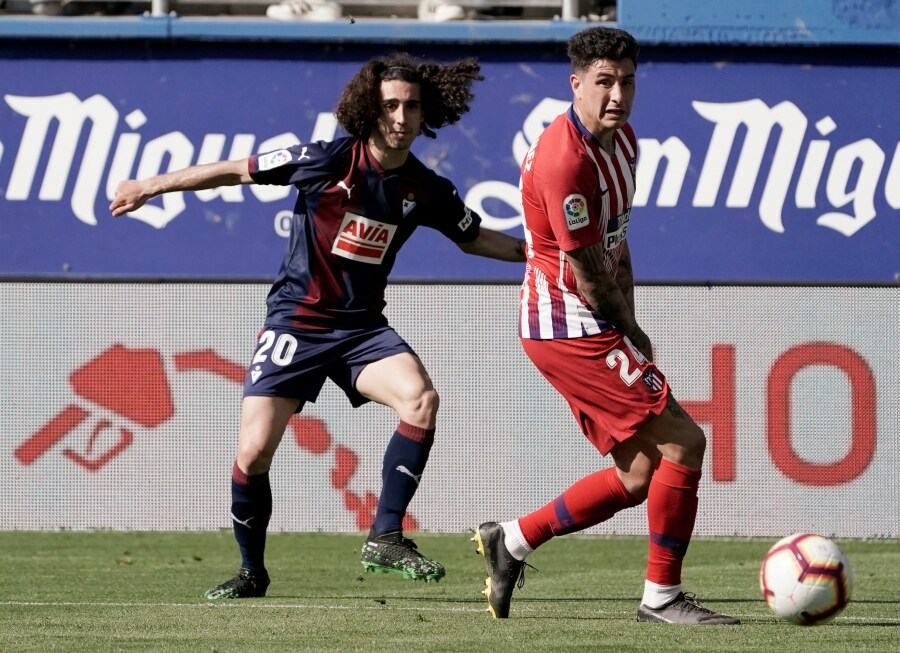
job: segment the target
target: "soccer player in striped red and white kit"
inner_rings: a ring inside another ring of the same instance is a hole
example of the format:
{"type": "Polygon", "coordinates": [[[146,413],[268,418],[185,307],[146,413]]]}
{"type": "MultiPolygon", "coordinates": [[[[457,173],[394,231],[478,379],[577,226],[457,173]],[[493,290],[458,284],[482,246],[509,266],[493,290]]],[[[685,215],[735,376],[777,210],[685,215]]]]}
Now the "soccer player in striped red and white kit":
{"type": "Polygon", "coordinates": [[[604,455],[611,454],[615,465],[579,480],[550,503],[513,521],[481,523],[474,538],[487,561],[489,610],[495,618],[507,618],[513,590],[524,571],[526,555],[555,536],[579,531],[603,522],[621,510],[647,502],[649,526],[649,551],[644,593],[637,615],[639,621],[692,624],[737,624],[739,620],[701,607],[681,586],[682,561],[691,538],[697,511],[697,494],[706,442],[704,433],[677,403],[662,372],[654,364],[651,342],[635,318],[631,261],[626,237],[634,196],[637,138],[628,121],[634,102],[638,44],[628,32],[599,26],[581,31],[568,41],[573,102],[568,111],[555,119],[534,143],[522,164],[522,194],[527,252],[526,276],[521,289],[520,336],[525,352],[548,381],[564,396],[587,439],[604,455]]]}
{"type": "Polygon", "coordinates": [[[361,551],[361,562],[367,570],[396,572],[410,579],[438,580],[445,575],[444,566],[422,554],[402,530],[402,522],[424,472],[434,439],[439,400],[426,370],[415,352],[388,324],[383,312],[385,288],[398,251],[420,225],[438,230],[467,253],[510,261],[524,261],[524,241],[480,227],[481,218],[463,203],[452,183],[426,167],[409,150],[417,137],[458,121],[470,108],[472,82],[481,79],[479,64],[473,58],[442,65],[401,54],[369,60],[344,87],[335,114],[348,136],[329,142],[302,144],[237,160],[199,165],[141,180],[120,182],[110,208],[115,217],[136,210],[159,194],[250,183],[292,185],[298,189],[287,250],[269,295],[266,320],[246,376],[236,457],[231,472],[233,530],[242,556],[238,574],[206,592],[207,599],[234,599],[265,596],[270,580],[265,564],[266,531],[273,508],[269,469],[290,418],[316,399],[327,378],[339,386],[355,408],[371,400],[394,409],[400,422],[387,443],[382,466],[382,488],[372,527],[361,551]]]}

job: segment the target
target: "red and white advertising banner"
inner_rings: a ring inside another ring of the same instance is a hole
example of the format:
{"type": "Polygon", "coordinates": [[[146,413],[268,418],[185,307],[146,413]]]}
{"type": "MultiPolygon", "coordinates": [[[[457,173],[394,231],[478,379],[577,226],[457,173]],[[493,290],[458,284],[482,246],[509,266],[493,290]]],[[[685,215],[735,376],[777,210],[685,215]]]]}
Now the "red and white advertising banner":
{"type": "MultiPolygon", "coordinates": [[[[0,512],[0,529],[210,530],[229,527],[230,473],[235,451],[243,376],[264,315],[265,284],[10,283],[0,284],[0,367],[1,371],[0,474],[7,488],[0,512]]],[[[803,530],[841,537],[900,537],[900,377],[897,367],[900,293],[897,287],[704,287],[640,286],[637,291],[639,320],[654,342],[656,358],[680,402],[703,427],[709,437],[696,531],[697,535],[775,536],[803,530]]],[[[411,510],[410,529],[459,533],[486,519],[506,520],[545,504],[578,478],[610,464],[585,441],[566,405],[523,355],[516,333],[517,287],[510,285],[395,285],[388,292],[388,319],[420,355],[441,396],[436,445],[411,510]]],[[[330,382],[320,397],[292,420],[270,472],[275,500],[272,531],[358,531],[369,527],[380,486],[381,456],[397,421],[390,409],[371,404],[355,410],[330,382]]],[[[640,506],[616,516],[590,533],[645,534],[647,517],[640,506]]]]}

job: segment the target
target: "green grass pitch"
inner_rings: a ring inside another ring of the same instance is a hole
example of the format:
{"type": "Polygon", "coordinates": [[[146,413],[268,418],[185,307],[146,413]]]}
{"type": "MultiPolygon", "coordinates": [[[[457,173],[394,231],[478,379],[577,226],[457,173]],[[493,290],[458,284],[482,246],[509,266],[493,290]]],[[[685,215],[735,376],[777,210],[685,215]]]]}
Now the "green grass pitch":
{"type": "Polygon", "coordinates": [[[364,574],[357,557],[363,537],[358,534],[270,534],[267,564],[273,580],[266,598],[212,603],[202,598],[203,591],[233,575],[239,563],[231,532],[210,533],[0,532],[0,561],[6,574],[0,592],[0,652],[53,651],[100,653],[106,651],[182,651],[194,653],[261,651],[469,652],[578,651],[701,653],[782,651],[796,653],[897,651],[900,634],[900,540],[840,541],[855,570],[856,586],[850,607],[831,624],[805,628],[777,621],[760,598],[757,579],[759,563],[774,539],[695,539],[685,561],[685,590],[694,591],[703,604],[742,618],[738,627],[686,627],[636,623],[635,614],[642,587],[646,543],[644,538],[566,537],[549,542],[528,559],[539,571],[528,571],[524,588],[515,592],[510,620],[491,621],[481,591],[485,574],[483,559],[476,555],[468,534],[415,536],[421,551],[445,563],[449,575],[439,583],[411,582],[392,574],[364,574]]]}

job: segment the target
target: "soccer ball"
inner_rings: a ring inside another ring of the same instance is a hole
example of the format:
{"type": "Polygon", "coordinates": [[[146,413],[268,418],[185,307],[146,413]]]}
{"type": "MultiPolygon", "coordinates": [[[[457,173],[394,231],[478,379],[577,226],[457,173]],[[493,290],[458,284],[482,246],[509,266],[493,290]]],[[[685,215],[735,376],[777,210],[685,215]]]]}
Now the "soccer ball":
{"type": "Polygon", "coordinates": [[[850,600],[853,583],[853,574],[848,559],[834,542],[822,536],[806,533],[797,533],[778,541],[766,554],[760,570],[760,587],[766,603],[777,616],[798,625],[815,625],[829,622],[842,612],[850,600]]]}

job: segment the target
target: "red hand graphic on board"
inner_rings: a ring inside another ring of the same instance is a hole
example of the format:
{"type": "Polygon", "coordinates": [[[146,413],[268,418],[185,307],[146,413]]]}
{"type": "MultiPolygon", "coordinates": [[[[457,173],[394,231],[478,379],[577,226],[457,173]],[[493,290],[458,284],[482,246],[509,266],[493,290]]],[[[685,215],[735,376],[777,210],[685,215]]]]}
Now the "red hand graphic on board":
{"type": "MultiPolygon", "coordinates": [[[[85,400],[88,406],[70,404],[18,447],[13,455],[24,465],[31,464],[92,415],[91,405],[105,408],[119,415],[128,423],[153,428],[169,419],[175,413],[161,355],[154,349],[132,349],[116,344],[74,371],[69,379],[74,391],[85,400]]],[[[94,451],[100,436],[115,425],[106,418],[97,417],[84,451],[79,452],[67,447],[63,452],[67,458],[91,471],[97,471],[130,445],[134,437],[132,430],[123,426],[118,426],[119,436],[115,444],[103,450],[94,451]]]]}

